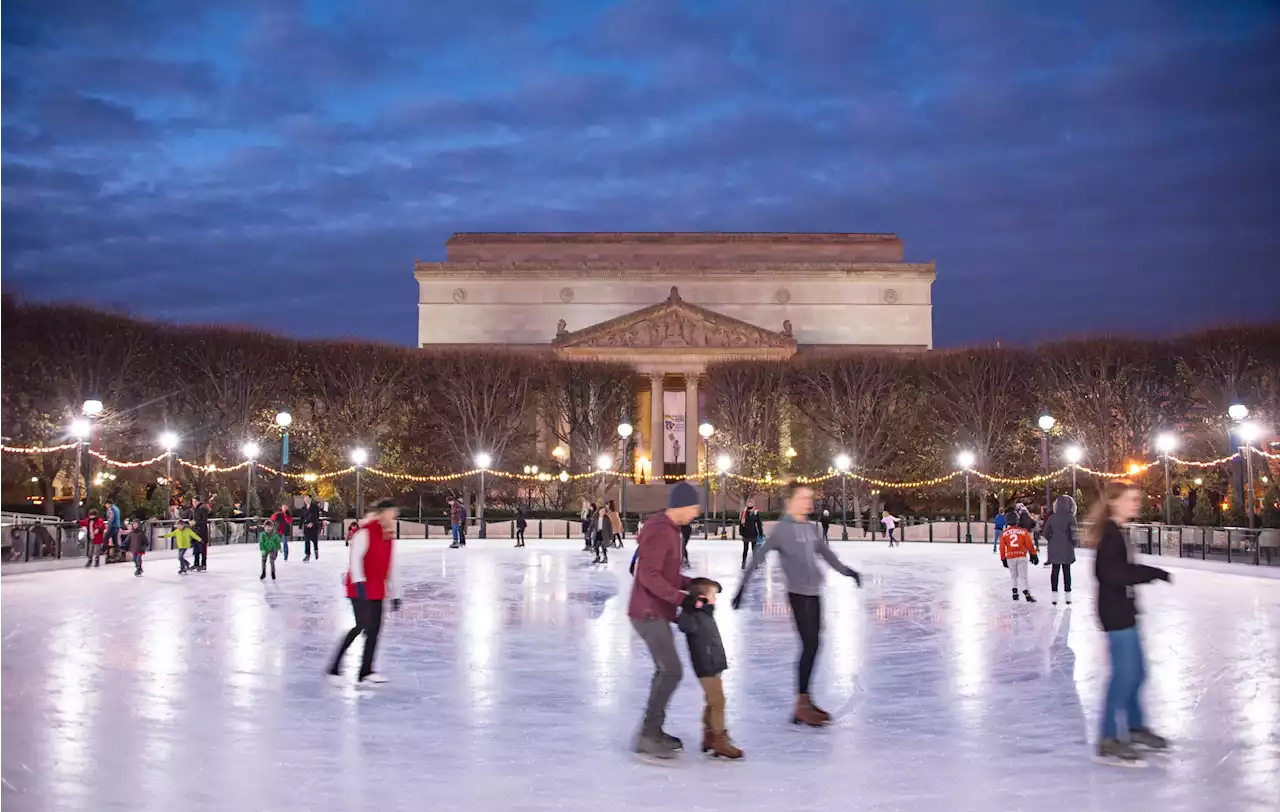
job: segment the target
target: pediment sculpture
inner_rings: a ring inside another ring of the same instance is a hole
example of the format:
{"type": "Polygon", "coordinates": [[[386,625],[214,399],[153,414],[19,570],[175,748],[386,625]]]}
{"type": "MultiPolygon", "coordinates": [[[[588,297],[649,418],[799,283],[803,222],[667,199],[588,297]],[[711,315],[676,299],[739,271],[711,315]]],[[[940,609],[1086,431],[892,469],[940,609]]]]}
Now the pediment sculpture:
{"type": "Polygon", "coordinates": [[[578,345],[586,347],[701,348],[720,349],[753,348],[773,346],[763,333],[745,324],[720,324],[675,310],[669,310],[618,327],[603,334],[587,338],[578,345]]]}

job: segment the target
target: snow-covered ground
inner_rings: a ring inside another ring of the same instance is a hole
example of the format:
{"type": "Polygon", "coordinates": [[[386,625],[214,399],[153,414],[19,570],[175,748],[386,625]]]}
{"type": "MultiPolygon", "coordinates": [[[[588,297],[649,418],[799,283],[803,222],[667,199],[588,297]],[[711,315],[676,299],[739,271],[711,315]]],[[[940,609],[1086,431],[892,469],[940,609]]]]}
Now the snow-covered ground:
{"type": "MultiPolygon", "coordinates": [[[[630,545],[604,569],[568,541],[533,541],[522,551],[494,539],[449,551],[442,541],[405,542],[399,556],[407,586],[405,611],[387,618],[377,665],[393,681],[370,691],[324,681],[324,664],[352,618],[338,587],[343,549],[331,542],[320,562],[279,562],[280,580],[260,582],[254,549],[215,547],[207,573],[178,577],[174,559],[156,559],[138,579],[127,565],[10,576],[3,580],[3,806],[9,810],[191,810],[475,810],[879,810],[1009,812],[1016,810],[1275,810],[1280,802],[1280,589],[1274,580],[1177,568],[1173,583],[1139,588],[1150,677],[1144,697],[1152,725],[1176,744],[1142,771],[1099,766],[1090,759],[1106,675],[1105,638],[1096,626],[1090,561],[1077,565],[1074,606],[1050,606],[1047,568],[1033,568],[1032,587],[1039,604],[1011,603],[1006,573],[988,547],[837,545],[837,551],[869,575],[861,592],[834,574],[829,579],[814,699],[837,716],[829,730],[796,732],[788,724],[797,647],[777,566],[762,572],[741,612],[717,612],[731,664],[725,677],[730,734],[748,755],[742,763],[708,762],[696,753],[702,694],[690,671],[675,696],[667,727],[691,747],[670,769],[637,764],[626,753],[647,689],[652,665],[626,620],[630,545]]],[[[693,539],[694,571],[737,586],[740,544],[693,539]]],[[[359,642],[347,659],[354,673],[359,642]]]]}

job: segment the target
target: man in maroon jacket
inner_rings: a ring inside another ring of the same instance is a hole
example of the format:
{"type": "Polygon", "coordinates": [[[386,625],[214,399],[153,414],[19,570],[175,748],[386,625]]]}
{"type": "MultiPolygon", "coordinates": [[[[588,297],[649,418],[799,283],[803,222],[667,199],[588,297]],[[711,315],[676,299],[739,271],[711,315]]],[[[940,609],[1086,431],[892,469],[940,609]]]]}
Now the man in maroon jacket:
{"type": "Polygon", "coordinates": [[[671,624],[677,620],[677,608],[701,606],[701,601],[686,590],[691,579],[681,574],[682,554],[681,527],[690,523],[699,513],[700,498],[697,490],[687,482],[679,482],[670,489],[668,510],[649,517],[637,539],[638,550],[633,587],[628,612],[633,627],[649,649],[655,668],[642,726],[633,750],[643,756],[670,759],[682,748],[681,740],[662,731],[668,704],[682,677],[682,667],[677,652],[671,624]]]}

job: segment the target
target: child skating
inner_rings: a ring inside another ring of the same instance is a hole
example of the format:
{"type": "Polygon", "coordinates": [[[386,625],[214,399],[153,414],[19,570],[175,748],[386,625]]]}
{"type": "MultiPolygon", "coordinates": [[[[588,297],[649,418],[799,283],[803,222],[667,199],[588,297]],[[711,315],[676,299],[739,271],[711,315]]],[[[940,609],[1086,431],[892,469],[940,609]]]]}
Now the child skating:
{"type": "Polygon", "coordinates": [[[180,568],[179,574],[183,575],[192,569],[186,559],[187,551],[192,547],[192,542],[201,540],[198,534],[188,526],[186,520],[179,520],[176,526],[161,538],[174,538],[175,546],[178,551],[180,568]]]}
{"type": "Polygon", "coordinates": [[[100,560],[103,554],[105,540],[106,524],[99,516],[96,510],[91,510],[86,518],[77,522],[80,526],[85,528],[88,539],[88,557],[85,568],[100,566],[100,560]]]}
{"type": "Polygon", "coordinates": [[[721,675],[727,668],[727,657],[714,616],[716,597],[721,590],[719,582],[704,578],[696,578],[689,583],[689,592],[702,598],[703,602],[681,612],[677,625],[686,636],[690,654],[690,661],[704,691],[705,703],[703,718],[702,753],[711,752],[714,757],[735,760],[744,757],[744,752],[732,743],[727,732],[725,720],[725,698],[721,675]]]}
{"type": "Polygon", "coordinates": [[[259,545],[262,566],[260,580],[265,580],[267,575],[268,560],[270,563],[270,572],[272,581],[276,579],[275,563],[283,541],[271,522],[264,522],[259,537],[259,545]]]}
{"type": "Polygon", "coordinates": [[[1016,602],[1019,598],[1019,586],[1028,603],[1036,602],[1029,590],[1028,573],[1029,569],[1028,562],[1032,565],[1038,564],[1037,549],[1031,532],[1017,524],[1017,516],[1015,508],[1006,512],[1007,528],[1001,535],[999,541],[1001,559],[1004,566],[1009,570],[1012,583],[1012,599],[1016,602]]]}
{"type": "Polygon", "coordinates": [[[140,525],[136,520],[131,522],[128,531],[123,540],[123,544],[132,554],[135,565],[135,577],[141,577],[143,573],[143,556],[148,546],[146,531],[140,525]]]}

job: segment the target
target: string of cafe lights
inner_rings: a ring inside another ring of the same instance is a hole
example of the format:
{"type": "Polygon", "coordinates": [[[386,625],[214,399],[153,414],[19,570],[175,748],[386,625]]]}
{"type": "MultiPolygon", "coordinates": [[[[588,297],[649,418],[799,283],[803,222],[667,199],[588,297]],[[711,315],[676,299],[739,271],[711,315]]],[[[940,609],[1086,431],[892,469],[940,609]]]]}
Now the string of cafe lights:
{"type": "MultiPolygon", "coordinates": [[[[174,461],[186,468],[204,473],[229,473],[246,469],[251,465],[259,470],[288,479],[310,483],[340,477],[360,470],[383,478],[419,484],[441,484],[465,479],[481,474],[522,482],[566,483],[599,477],[630,478],[635,475],[616,470],[595,470],[571,474],[566,471],[554,475],[531,468],[522,473],[481,467],[446,474],[422,475],[390,471],[367,465],[356,465],[321,473],[285,471],[248,459],[230,466],[197,463],[175,456],[174,461]]],[[[1019,486],[1039,485],[1075,471],[1104,479],[1142,476],[1161,462],[1157,460],[1130,464],[1121,472],[1100,471],[1077,463],[1070,464],[1053,471],[1026,477],[1010,477],[969,469],[970,475],[997,484],[1019,486]]],[[[828,470],[825,474],[795,476],[796,481],[810,485],[822,484],[842,476],[882,489],[911,490],[941,486],[965,475],[965,469],[958,469],[935,477],[915,480],[885,480],[849,471],[828,470]]],[[[640,476],[644,480],[665,482],[721,476],[738,482],[769,487],[788,478],[767,473],[761,478],[727,471],[710,471],[694,478],[684,474],[640,476]]],[[[173,452],[165,452],[149,459],[134,461],[118,460],[92,449],[89,454],[111,466],[124,469],[139,468],[163,462],[173,452]]],[[[74,449],[76,442],[54,446],[0,446],[5,453],[35,456],[74,449]]],[[[1169,455],[1169,461],[1179,466],[1193,468],[1211,468],[1223,465],[1242,456],[1241,452],[1210,460],[1187,460],[1169,455]]],[[[1280,454],[1247,445],[1248,450],[1270,459],[1280,459],[1280,454]]]]}

